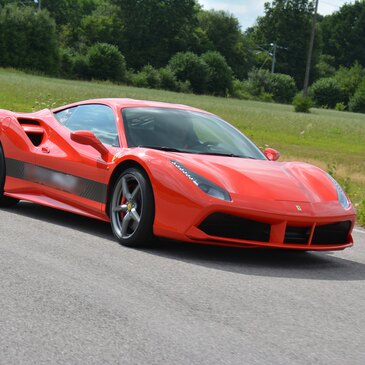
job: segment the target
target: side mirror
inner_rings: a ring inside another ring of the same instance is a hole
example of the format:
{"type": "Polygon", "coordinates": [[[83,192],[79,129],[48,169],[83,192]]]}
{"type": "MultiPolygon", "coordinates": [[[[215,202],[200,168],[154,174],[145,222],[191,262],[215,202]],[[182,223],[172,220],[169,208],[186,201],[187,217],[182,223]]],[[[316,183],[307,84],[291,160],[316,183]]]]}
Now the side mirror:
{"type": "Polygon", "coordinates": [[[263,153],[268,159],[268,160],[272,161],[276,161],[278,160],[280,156],[280,152],[272,148],[266,148],[263,153]]]}
{"type": "Polygon", "coordinates": [[[81,131],[77,131],[71,132],[71,140],[72,140],[77,143],[85,145],[89,145],[99,152],[102,156],[103,156],[107,155],[109,151],[108,150],[95,135],[93,132],[80,130],[81,131]]]}

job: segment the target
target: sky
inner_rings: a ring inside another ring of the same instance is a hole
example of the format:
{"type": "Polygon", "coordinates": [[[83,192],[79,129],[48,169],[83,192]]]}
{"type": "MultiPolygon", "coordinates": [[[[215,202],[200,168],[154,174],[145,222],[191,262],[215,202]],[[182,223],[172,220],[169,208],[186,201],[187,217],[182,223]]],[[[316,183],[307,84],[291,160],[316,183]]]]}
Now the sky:
{"type": "MultiPolygon", "coordinates": [[[[246,30],[250,26],[254,25],[257,17],[264,15],[264,3],[270,0],[198,0],[205,10],[209,10],[211,9],[228,11],[237,17],[241,24],[242,30],[246,30]]],[[[336,11],[344,4],[354,2],[349,0],[319,0],[319,5],[318,12],[322,15],[327,15],[336,11]]]]}

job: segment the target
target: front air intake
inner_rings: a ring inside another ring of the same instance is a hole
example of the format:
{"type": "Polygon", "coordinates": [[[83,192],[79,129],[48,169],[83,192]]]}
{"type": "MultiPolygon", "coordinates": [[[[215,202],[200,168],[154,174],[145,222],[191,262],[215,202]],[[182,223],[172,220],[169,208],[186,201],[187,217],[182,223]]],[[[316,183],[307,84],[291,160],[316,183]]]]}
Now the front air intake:
{"type": "Polygon", "coordinates": [[[311,227],[301,227],[287,226],[285,233],[284,242],[284,243],[297,244],[308,244],[309,239],[311,231],[311,227]]]}
{"type": "Polygon", "coordinates": [[[351,221],[345,221],[332,224],[317,226],[315,228],[313,237],[312,242],[313,245],[322,245],[329,244],[327,245],[336,244],[344,244],[348,243],[348,239],[349,233],[351,226],[351,221]]]}
{"type": "Polygon", "coordinates": [[[218,237],[261,242],[269,242],[271,226],[268,224],[235,216],[222,213],[214,213],[206,218],[198,227],[202,231],[208,235],[218,237]]]}

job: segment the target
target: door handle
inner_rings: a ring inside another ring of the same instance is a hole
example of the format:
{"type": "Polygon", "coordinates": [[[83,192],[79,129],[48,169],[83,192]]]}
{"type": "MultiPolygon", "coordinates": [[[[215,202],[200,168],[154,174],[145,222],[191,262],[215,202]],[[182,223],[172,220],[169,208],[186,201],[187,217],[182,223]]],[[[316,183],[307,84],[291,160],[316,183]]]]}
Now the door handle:
{"type": "Polygon", "coordinates": [[[48,147],[42,147],[41,150],[42,153],[50,153],[50,148],[48,147]]]}

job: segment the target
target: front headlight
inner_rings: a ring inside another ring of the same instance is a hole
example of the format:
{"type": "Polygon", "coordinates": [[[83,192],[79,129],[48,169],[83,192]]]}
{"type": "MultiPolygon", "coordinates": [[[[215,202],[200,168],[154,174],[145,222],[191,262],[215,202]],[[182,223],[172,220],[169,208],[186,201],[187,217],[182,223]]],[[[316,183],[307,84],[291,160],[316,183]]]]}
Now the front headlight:
{"type": "Polygon", "coordinates": [[[192,171],[179,162],[175,160],[170,160],[171,163],[179,170],[190,180],[196,185],[205,193],[213,197],[218,199],[227,201],[231,201],[231,198],[228,192],[219,186],[200,175],[192,171]]]}
{"type": "Polygon", "coordinates": [[[348,209],[349,208],[351,203],[350,202],[339,183],[329,174],[328,175],[329,177],[335,185],[338,197],[338,199],[341,205],[344,209],[348,209]]]}

